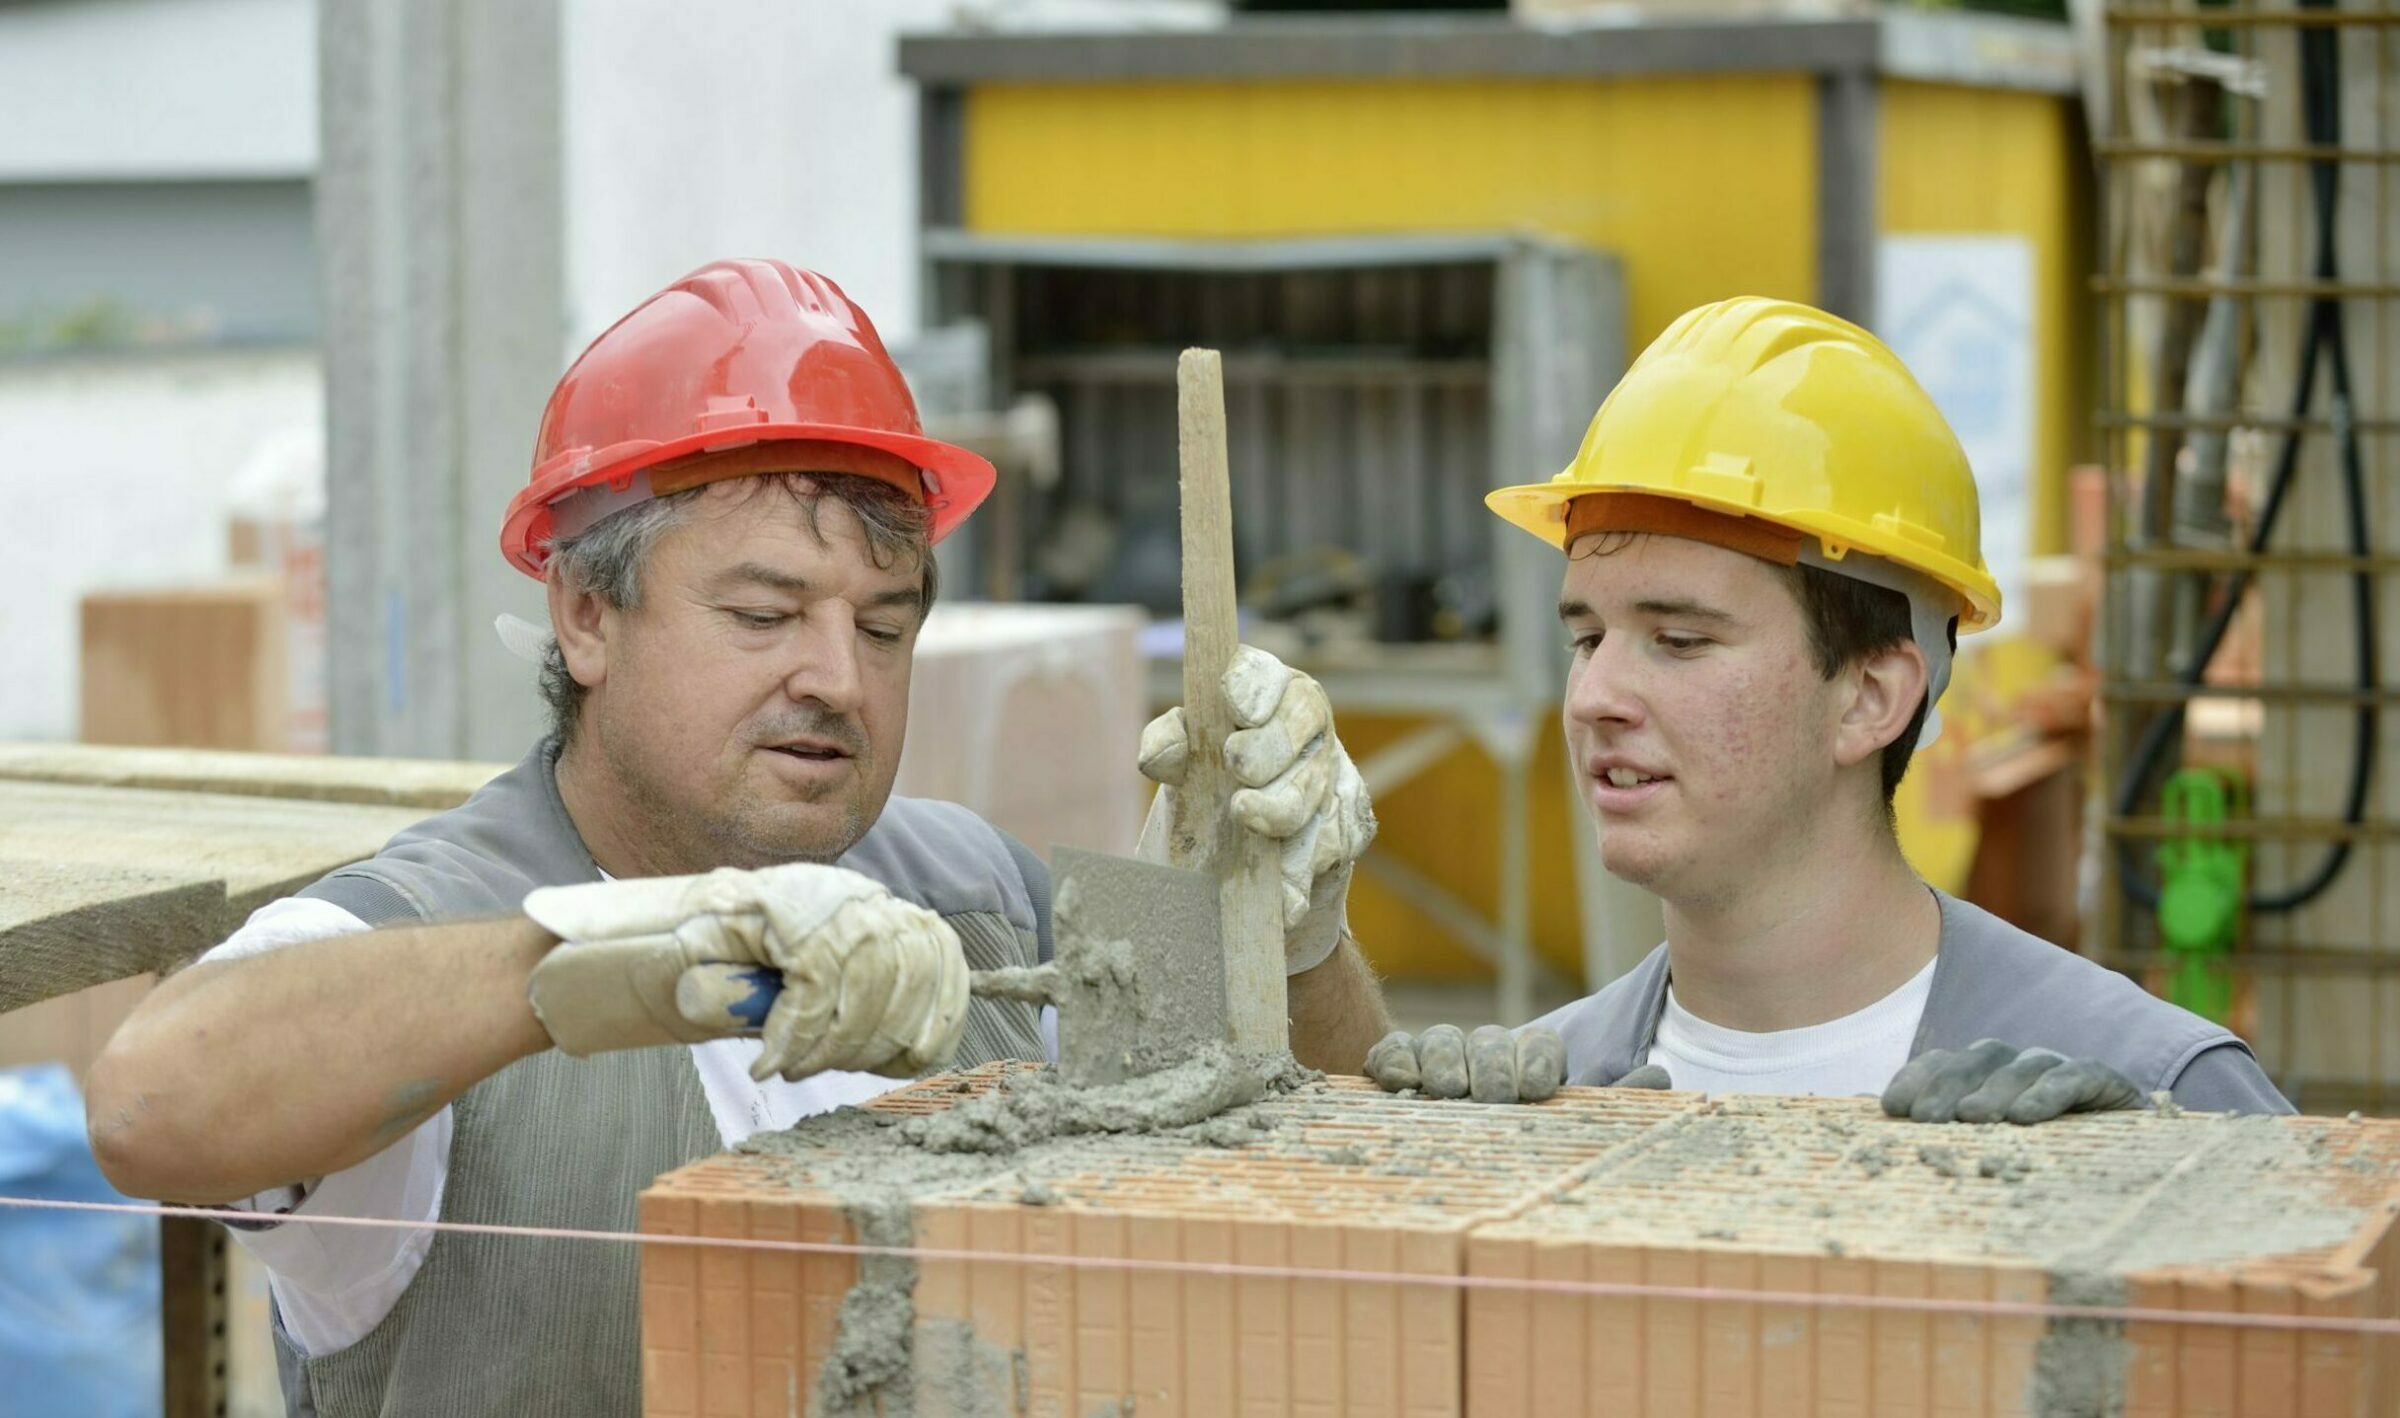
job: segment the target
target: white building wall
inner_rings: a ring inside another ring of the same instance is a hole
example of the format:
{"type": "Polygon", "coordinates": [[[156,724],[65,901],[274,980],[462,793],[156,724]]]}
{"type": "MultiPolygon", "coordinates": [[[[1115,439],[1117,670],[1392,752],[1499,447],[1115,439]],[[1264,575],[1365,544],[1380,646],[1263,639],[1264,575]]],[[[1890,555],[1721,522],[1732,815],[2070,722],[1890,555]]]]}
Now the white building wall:
{"type": "Polygon", "coordinates": [[[728,0],[626,4],[603,0],[570,0],[564,18],[570,349],[578,349],[640,299],[705,261],[731,255],[775,256],[822,270],[868,310],[887,339],[898,339],[915,328],[915,91],[896,74],[895,36],[904,30],[939,27],[954,7],[950,0],[881,0],[871,5],[822,0],[775,4],[728,0]]]}
{"type": "Polygon", "coordinates": [[[735,255],[777,256],[828,273],[869,312],[887,341],[903,340],[918,330],[916,89],[896,71],[899,35],[963,25],[1008,28],[1190,26],[1221,20],[1225,7],[1212,0],[703,0],[568,0],[564,20],[570,351],[580,348],[643,297],[708,260],[735,255]]]}
{"type": "Polygon", "coordinates": [[[317,162],[316,18],[314,0],[53,0],[49,3],[0,5],[0,181],[119,180],[305,176],[317,162]]]}
{"type": "Polygon", "coordinates": [[[72,740],[78,721],[78,605],[91,590],[169,585],[220,576],[228,569],[227,526],[242,475],[265,461],[305,458],[322,441],[322,380],[313,350],[98,357],[0,363],[0,487],[6,490],[7,515],[0,541],[0,647],[8,668],[0,677],[0,739],[72,740]]]}

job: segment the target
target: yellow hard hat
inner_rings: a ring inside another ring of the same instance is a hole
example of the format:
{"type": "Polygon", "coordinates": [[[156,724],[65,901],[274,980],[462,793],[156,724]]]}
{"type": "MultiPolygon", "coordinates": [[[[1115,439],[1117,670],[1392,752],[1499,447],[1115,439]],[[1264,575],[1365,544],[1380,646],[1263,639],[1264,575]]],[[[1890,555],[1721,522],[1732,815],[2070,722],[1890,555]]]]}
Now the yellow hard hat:
{"type": "Polygon", "coordinates": [[[1870,554],[1926,576],[1960,597],[1959,632],[1986,629],[2000,619],[1999,590],[1981,555],[1978,493],[1964,451],[1936,406],[1893,352],[1868,332],[1830,314],[1796,303],[1743,296],[1685,313],[1642,353],[1600,407],[1571,465],[1548,482],[1498,489],[1485,500],[1500,517],[1563,549],[1569,538],[1569,504],[1596,493],[1667,499],[1815,538],[1832,570],[1853,552],[1870,554]]]}

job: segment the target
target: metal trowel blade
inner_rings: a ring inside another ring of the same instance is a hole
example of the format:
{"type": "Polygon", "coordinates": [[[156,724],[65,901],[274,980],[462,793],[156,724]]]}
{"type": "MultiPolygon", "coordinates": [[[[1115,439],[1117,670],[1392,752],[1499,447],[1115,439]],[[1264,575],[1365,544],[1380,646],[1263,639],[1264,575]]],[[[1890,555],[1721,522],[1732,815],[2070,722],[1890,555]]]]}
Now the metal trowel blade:
{"type": "Polygon", "coordinates": [[[1108,1083],[1163,1068],[1229,1036],[1225,968],[1219,928],[1219,882],[1209,874],[1063,846],[1052,849],[1053,936],[1063,981],[1059,1015],[1061,1073],[1076,1082],[1108,1083]]]}

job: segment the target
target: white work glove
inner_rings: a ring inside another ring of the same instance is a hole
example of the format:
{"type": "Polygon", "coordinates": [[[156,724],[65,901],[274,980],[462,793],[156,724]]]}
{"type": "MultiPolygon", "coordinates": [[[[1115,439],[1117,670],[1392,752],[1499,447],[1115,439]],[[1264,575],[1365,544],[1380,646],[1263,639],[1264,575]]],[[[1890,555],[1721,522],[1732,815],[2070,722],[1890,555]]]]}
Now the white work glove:
{"type": "MultiPolygon", "coordinates": [[[[1242,645],[1222,678],[1222,691],[1238,728],[1226,737],[1224,760],[1241,787],[1231,797],[1229,809],[1243,829],[1279,842],[1287,975],[1307,971],[1330,957],[1346,930],[1345,902],[1352,866],[1374,837],[1376,826],[1365,785],[1335,734],[1329,702],[1319,683],[1260,650],[1242,645]]],[[[1187,773],[1191,749],[1181,707],[1158,716],[1143,730],[1139,770],[1161,786],[1144,827],[1139,852],[1149,860],[1196,869],[1206,864],[1174,860],[1169,843],[1175,796],[1187,773]]]]}
{"type": "Polygon", "coordinates": [[[534,890],[523,903],[526,915],[567,943],[547,954],[531,975],[528,998],[558,1048],[578,1056],[611,1049],[730,1036],[756,1027],[761,969],[780,973],[782,990],[764,1014],[763,1049],[751,1072],[794,1080],[831,1068],[909,1076],[948,1061],[962,1034],[969,1001],[968,967],[956,934],[937,914],[893,897],[882,884],[851,870],[827,865],[792,864],[747,871],[729,868],[702,875],[602,882],[534,890]]]}

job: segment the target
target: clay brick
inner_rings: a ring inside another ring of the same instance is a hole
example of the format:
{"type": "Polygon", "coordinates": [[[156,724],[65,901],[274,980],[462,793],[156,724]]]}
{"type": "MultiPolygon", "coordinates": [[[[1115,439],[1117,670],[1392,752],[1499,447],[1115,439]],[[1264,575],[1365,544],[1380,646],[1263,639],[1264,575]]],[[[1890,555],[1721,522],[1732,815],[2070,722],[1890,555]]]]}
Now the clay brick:
{"type": "MultiPolygon", "coordinates": [[[[1472,1231],[1469,1273],[1502,1277],[1519,1273],[1506,1241],[1539,1237],[1549,1247],[1581,1245],[1594,1277],[1621,1278],[1638,1256],[1643,1279],[1662,1285],[1914,1299],[2074,1301],[2274,1315],[2326,1312],[2394,1318],[2390,1268],[2400,1123],[2117,1115],[2024,1129],[1926,1129],[1881,1118],[1871,1105],[1848,1100],[1729,1099],[1678,1120],[1649,1143],[1602,1159],[1556,1195],[1472,1231]],[[2111,1300],[2053,1288],[2048,1269],[2093,1274],[2111,1300]]],[[[1595,1329],[1585,1363],[1611,1391],[1607,1411],[1656,1418],[1671,1414],[2020,1414],[2040,1403],[2045,1338],[2098,1355],[2092,1372],[2121,1387],[2128,1414],[2386,1414],[2395,1346],[2379,1337],[2157,1322],[2124,1325],[1867,1308],[1691,1300],[1661,1295],[1617,1305],[1595,1329]],[[1638,1386],[1612,1380],[1604,1351],[1630,1352],[1642,1370],[1638,1386]]],[[[1468,1305],[1467,1340],[1478,1366],[1517,1355],[1508,1340],[1487,1348],[1482,1327],[1504,1311],[1468,1305]]],[[[1470,1415],[1482,1394],[1511,1391],[1500,1381],[1470,1389],[1470,1415]]]]}
{"type": "MultiPolygon", "coordinates": [[[[2123,1325],[1772,1300],[1770,1294],[2019,1302],[2074,1298],[2049,1272],[2096,1267],[2125,1304],[2167,1310],[2400,1318],[2400,1123],[2114,1116],[2022,1129],[1928,1129],[1884,1119],[1862,1100],[1721,1100],[1576,1089],[1531,1109],[1391,1097],[1354,1080],[1334,1080],[1249,1109],[1266,1125],[1203,1143],[1186,1136],[1105,1139],[1046,1149],[914,1197],[915,1243],[975,1257],[920,1262],[915,1293],[918,1412],[933,1415],[1133,1412],[1199,1418],[1480,1418],[1523,1413],[1724,1418],[1996,1418],[2035,1410],[2045,1355],[2070,1340],[2098,1354],[2129,1415],[2386,1415],[2400,1383],[2400,1346],[2385,1337],[2141,1321],[2123,1325]],[[1339,1274],[1704,1287],[1726,1297],[1629,1296],[1343,1278],[1339,1274]],[[1300,1276],[1075,1266],[1076,1258],[1328,1271],[1300,1276]]],[[[645,1412],[661,1418],[806,1409],[859,1263],[853,1257],[644,1247],[645,1412]]],[[[850,1240],[843,1209],[794,1158],[731,1154],[668,1175],[642,1198],[642,1227],[652,1234],[850,1240]]],[[[997,1066],[914,1085],[871,1106],[896,1115],[941,1112],[1022,1066],[997,1066]]]]}

